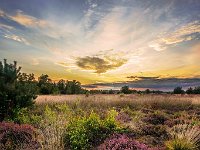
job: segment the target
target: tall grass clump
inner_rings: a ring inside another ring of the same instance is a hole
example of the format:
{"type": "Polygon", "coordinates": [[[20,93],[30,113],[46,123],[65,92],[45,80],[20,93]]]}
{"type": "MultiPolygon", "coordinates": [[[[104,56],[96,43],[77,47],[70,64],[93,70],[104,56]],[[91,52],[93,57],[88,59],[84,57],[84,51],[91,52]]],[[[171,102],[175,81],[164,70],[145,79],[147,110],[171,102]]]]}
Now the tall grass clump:
{"type": "Polygon", "coordinates": [[[166,146],[167,150],[199,150],[200,148],[200,129],[198,127],[189,125],[187,124],[181,124],[173,127],[169,132],[171,134],[172,138],[171,140],[166,142],[166,146]]]}
{"type": "Polygon", "coordinates": [[[70,115],[68,107],[66,104],[59,104],[61,105],[56,105],[56,109],[58,110],[55,110],[46,105],[45,110],[43,115],[43,119],[41,120],[39,128],[40,130],[40,132],[44,139],[43,144],[44,149],[60,150],[64,149],[63,136],[66,129],[66,127],[68,120],[70,117],[70,115]]]}

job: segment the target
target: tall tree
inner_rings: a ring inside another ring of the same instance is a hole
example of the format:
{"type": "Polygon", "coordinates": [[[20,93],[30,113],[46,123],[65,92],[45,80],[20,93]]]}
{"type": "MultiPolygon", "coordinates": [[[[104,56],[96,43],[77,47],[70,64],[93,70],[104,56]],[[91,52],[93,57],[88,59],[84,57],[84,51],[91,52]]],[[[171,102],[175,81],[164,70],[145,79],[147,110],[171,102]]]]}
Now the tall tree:
{"type": "Polygon", "coordinates": [[[21,108],[31,106],[33,103],[33,101],[36,97],[36,92],[35,87],[36,89],[36,85],[32,84],[33,80],[34,80],[34,76],[33,74],[29,75],[23,74],[20,73],[21,67],[17,67],[17,63],[15,60],[13,64],[8,64],[6,60],[7,59],[4,59],[4,63],[0,62],[0,121],[4,120],[5,117],[13,119],[21,108]]]}

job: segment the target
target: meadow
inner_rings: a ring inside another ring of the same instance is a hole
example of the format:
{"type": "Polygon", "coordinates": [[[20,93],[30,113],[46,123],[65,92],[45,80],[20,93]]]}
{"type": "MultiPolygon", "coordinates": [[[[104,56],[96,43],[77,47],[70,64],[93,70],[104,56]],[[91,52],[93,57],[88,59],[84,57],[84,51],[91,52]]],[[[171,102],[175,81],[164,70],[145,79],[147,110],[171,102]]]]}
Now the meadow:
{"type": "Polygon", "coordinates": [[[5,135],[4,137],[3,143],[1,139],[1,149],[42,149],[49,150],[80,149],[87,150],[91,149],[106,150],[121,150],[125,149],[138,150],[200,150],[200,96],[196,95],[175,95],[165,94],[161,95],[147,94],[112,94],[108,95],[100,94],[95,95],[42,95],[37,97],[35,104],[32,108],[25,108],[19,111],[19,114],[15,121],[20,124],[13,127],[13,123],[5,122],[0,123],[4,128],[0,131],[5,135]],[[10,131],[9,135],[6,134],[10,131]]]}

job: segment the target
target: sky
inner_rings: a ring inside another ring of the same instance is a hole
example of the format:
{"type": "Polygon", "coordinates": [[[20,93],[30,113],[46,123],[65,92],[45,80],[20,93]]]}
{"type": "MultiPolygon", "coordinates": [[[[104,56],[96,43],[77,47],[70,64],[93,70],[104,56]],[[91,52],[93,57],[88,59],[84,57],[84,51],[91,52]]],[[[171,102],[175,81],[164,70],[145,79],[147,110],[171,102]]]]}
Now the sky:
{"type": "Polygon", "coordinates": [[[89,88],[118,88],[124,85],[128,85],[132,88],[171,89],[177,86],[187,87],[200,85],[200,0],[97,0],[33,0],[29,1],[25,0],[0,0],[0,60],[6,59],[10,62],[16,60],[21,67],[23,72],[30,73],[34,73],[37,78],[42,74],[48,74],[53,80],[57,81],[61,79],[70,80],[76,79],[89,88]]]}

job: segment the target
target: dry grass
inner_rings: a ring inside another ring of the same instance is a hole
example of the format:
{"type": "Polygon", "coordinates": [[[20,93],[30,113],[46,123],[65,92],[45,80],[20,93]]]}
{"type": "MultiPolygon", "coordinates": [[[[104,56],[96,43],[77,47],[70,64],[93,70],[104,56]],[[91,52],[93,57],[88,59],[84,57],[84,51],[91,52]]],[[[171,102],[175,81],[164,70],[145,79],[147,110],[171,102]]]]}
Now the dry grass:
{"type": "Polygon", "coordinates": [[[200,106],[200,96],[194,95],[135,95],[137,94],[131,95],[109,95],[100,94],[96,95],[91,95],[87,97],[88,96],[82,95],[60,95],[56,96],[52,95],[45,95],[39,96],[36,100],[36,104],[57,103],[65,103],[69,105],[70,106],[85,108],[110,108],[114,107],[119,108],[123,108],[127,107],[134,108],[147,108],[160,109],[177,110],[175,109],[182,110],[187,110],[193,107],[194,106],[200,106]]]}

